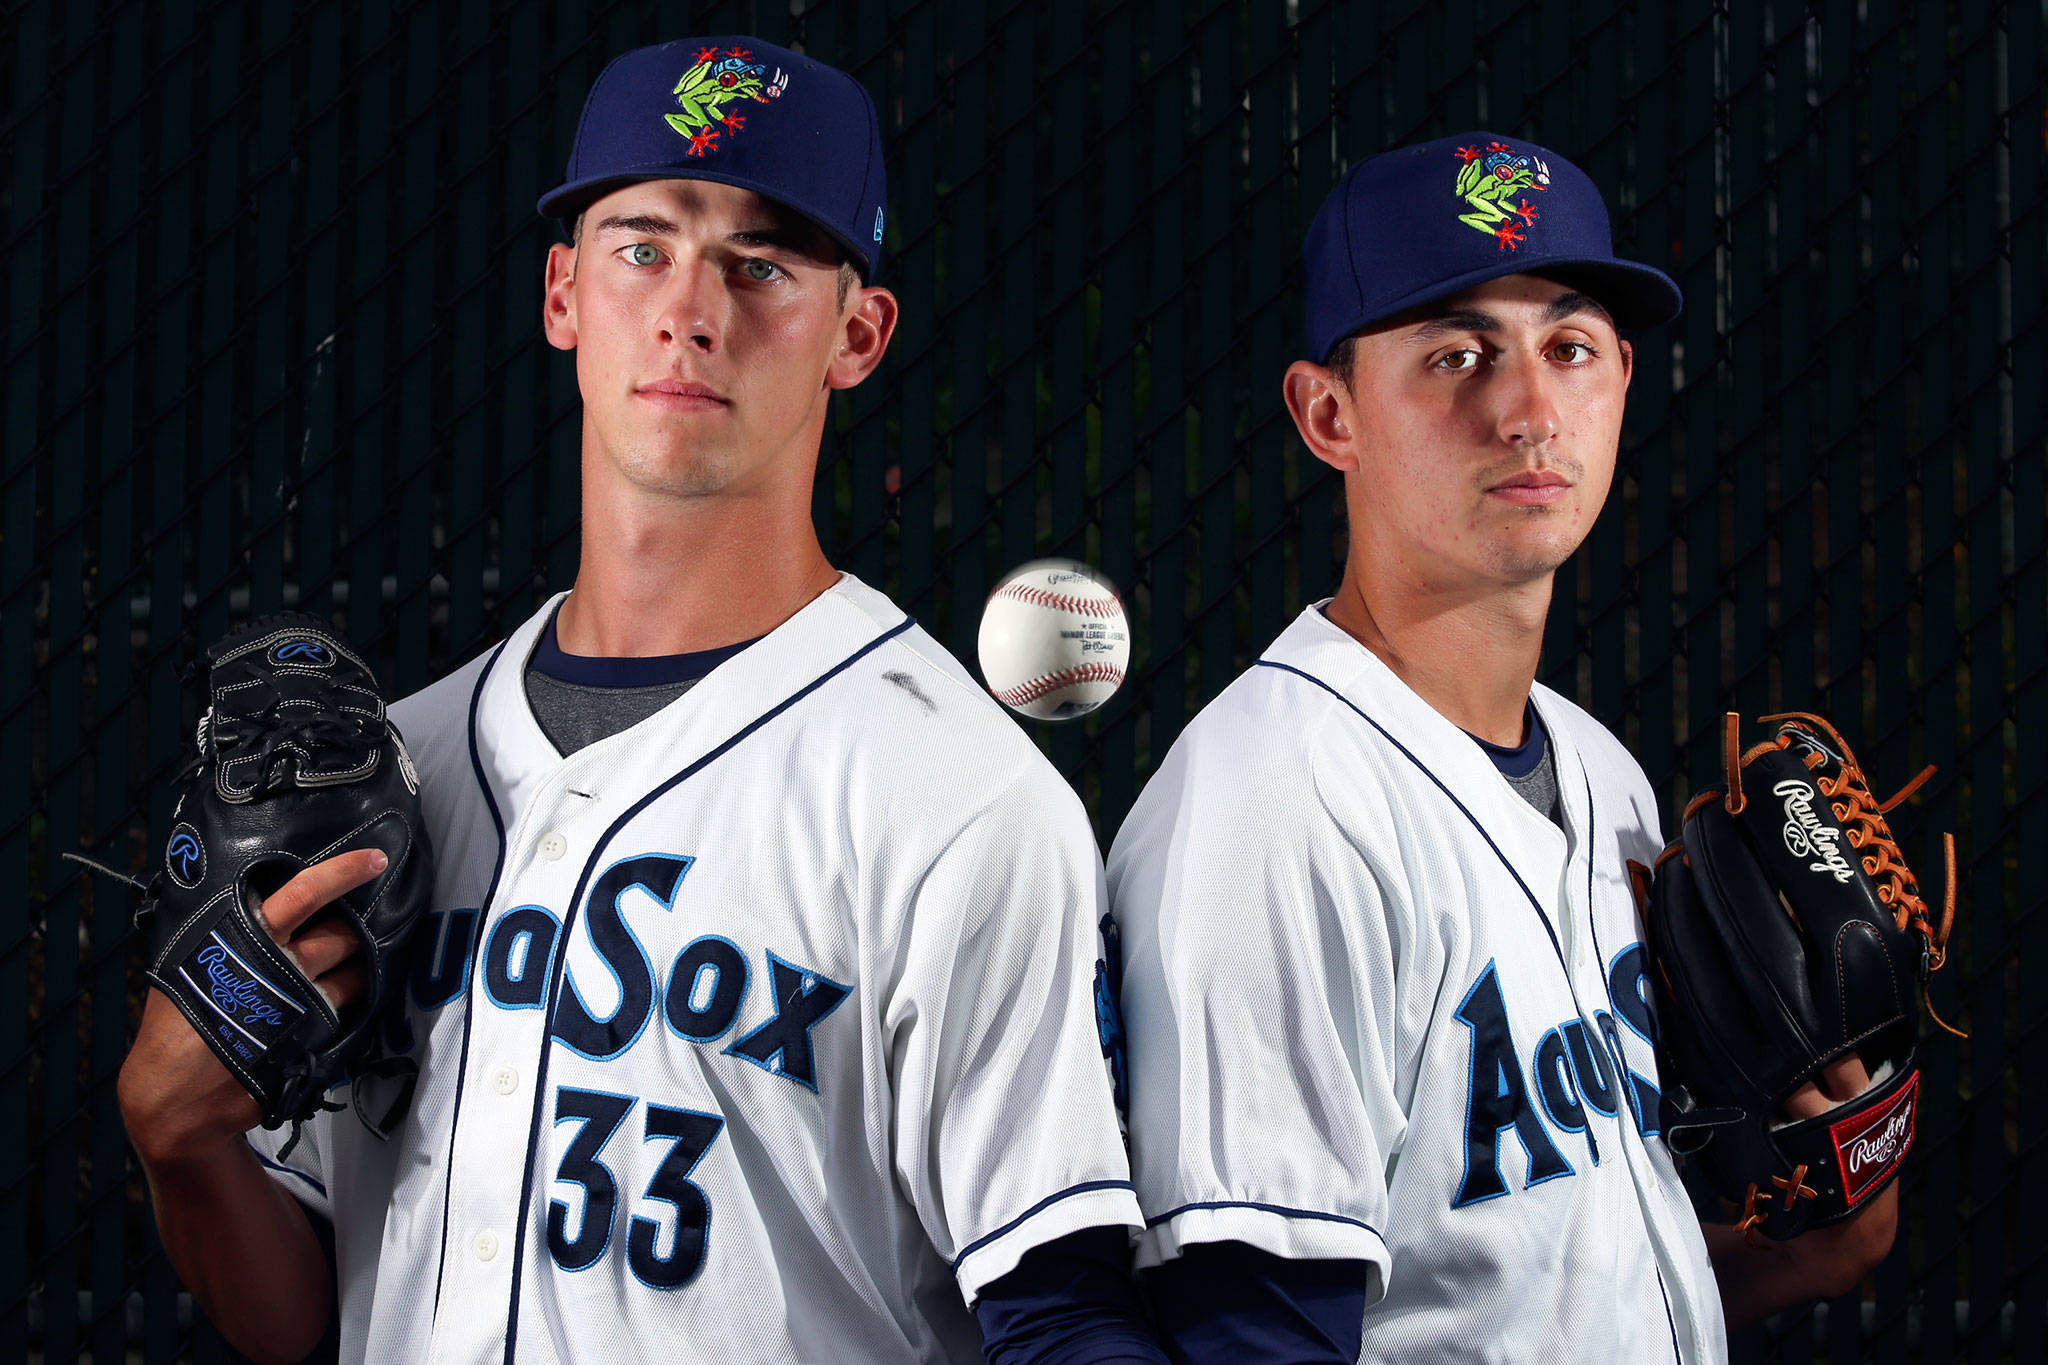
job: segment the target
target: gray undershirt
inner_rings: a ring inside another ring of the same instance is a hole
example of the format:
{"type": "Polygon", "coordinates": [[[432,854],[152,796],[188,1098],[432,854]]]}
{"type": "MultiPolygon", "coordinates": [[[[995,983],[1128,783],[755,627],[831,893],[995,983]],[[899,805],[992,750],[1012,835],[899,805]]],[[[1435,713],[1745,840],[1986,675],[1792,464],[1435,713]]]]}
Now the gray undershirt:
{"type": "MultiPolygon", "coordinates": [[[[559,753],[565,756],[632,727],[689,690],[699,679],[635,688],[595,687],[566,682],[546,675],[529,665],[523,676],[527,698],[540,728],[559,753]]],[[[1552,746],[1546,743],[1541,759],[1526,775],[1505,777],[1512,788],[1540,814],[1562,828],[1561,804],[1552,746]]]]}
{"type": "Polygon", "coordinates": [[[631,688],[594,687],[562,681],[528,666],[524,674],[525,692],[540,729],[563,757],[625,730],[654,714],[702,680],[693,678],[665,684],[631,688]]]}
{"type": "Polygon", "coordinates": [[[1546,744],[1541,760],[1526,774],[1518,777],[1510,776],[1505,778],[1516,792],[1538,812],[1562,829],[1561,804],[1552,745],[1546,744]]]}

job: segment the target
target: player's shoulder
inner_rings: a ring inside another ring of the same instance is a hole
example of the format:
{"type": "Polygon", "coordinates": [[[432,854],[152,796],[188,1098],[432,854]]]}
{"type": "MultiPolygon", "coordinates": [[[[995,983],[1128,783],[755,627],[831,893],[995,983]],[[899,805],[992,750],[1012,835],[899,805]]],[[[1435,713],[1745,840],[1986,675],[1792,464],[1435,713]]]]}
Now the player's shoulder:
{"type": "Polygon", "coordinates": [[[386,712],[404,740],[423,781],[432,782],[433,775],[449,765],[459,763],[466,772],[469,764],[468,730],[479,681],[501,646],[492,645],[433,683],[390,704],[386,712]]]}
{"type": "Polygon", "coordinates": [[[1011,715],[984,690],[957,659],[885,595],[847,574],[832,591],[842,607],[868,616],[880,642],[845,667],[831,706],[810,709],[809,727],[818,740],[843,749],[854,769],[903,801],[935,809],[973,810],[1008,793],[1007,799],[1052,803],[1066,813],[1080,810],[1078,798],[1011,715]]]}
{"type": "Polygon", "coordinates": [[[1389,735],[1373,718],[1393,707],[1398,698],[1383,685],[1389,673],[1370,652],[1312,606],[1304,610],[1256,660],[1195,717],[1181,737],[1190,753],[1211,765],[1239,765],[1286,780],[1328,773],[1332,767],[1348,768],[1360,761],[1378,768],[1389,735]]]}
{"type": "Polygon", "coordinates": [[[1333,779],[1358,788],[1341,803],[1353,813],[1384,803],[1388,784],[1371,780],[1386,767],[1369,728],[1361,727],[1355,701],[1370,656],[1312,607],[1287,627],[1260,658],[1204,707],[1181,732],[1141,794],[1117,841],[1120,846],[1173,828],[1181,834],[1209,829],[1225,831],[1240,848],[1269,835],[1291,845],[1300,842],[1307,822],[1334,820],[1328,785],[1333,779]]]}

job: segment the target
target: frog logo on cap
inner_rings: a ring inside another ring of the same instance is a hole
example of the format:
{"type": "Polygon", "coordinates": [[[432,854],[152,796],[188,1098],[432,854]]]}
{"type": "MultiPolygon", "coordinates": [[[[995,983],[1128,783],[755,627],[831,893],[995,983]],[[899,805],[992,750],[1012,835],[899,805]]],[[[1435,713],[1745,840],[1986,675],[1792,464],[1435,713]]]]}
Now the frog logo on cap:
{"type": "Polygon", "coordinates": [[[689,139],[688,156],[700,157],[717,150],[720,137],[742,132],[746,114],[728,107],[744,100],[766,103],[783,95],[789,76],[778,68],[770,79],[767,64],[754,61],[749,49],[705,47],[697,52],[695,63],[678,81],[673,91],[681,112],[666,114],[666,121],[680,134],[689,139]]]}
{"type": "Polygon", "coordinates": [[[1516,250],[1527,239],[1527,230],[1538,220],[1538,210],[1521,194],[1525,190],[1539,192],[1549,189],[1550,177],[1547,164],[1532,152],[1522,152],[1505,143],[1492,140],[1483,151],[1474,145],[1454,149],[1461,162],[1454,191],[1472,210],[1459,215],[1459,221],[1496,239],[1500,250],[1516,250]]]}

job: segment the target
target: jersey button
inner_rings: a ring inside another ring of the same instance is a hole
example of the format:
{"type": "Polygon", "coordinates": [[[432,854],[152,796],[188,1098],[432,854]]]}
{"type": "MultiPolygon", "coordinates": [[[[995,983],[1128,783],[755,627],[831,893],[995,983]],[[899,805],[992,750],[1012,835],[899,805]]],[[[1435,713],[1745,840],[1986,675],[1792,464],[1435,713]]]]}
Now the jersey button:
{"type": "Polygon", "coordinates": [[[499,1248],[499,1240],[497,1234],[490,1230],[483,1230],[476,1234],[472,1244],[474,1253],[479,1261],[487,1262],[495,1258],[499,1248]]]}
{"type": "Polygon", "coordinates": [[[510,1096],[518,1088],[518,1075],[515,1069],[508,1064],[500,1064],[492,1070],[490,1077],[490,1085],[495,1092],[502,1096],[510,1096]]]}
{"type": "Polygon", "coordinates": [[[566,838],[558,832],[548,832],[541,837],[538,843],[539,856],[548,861],[558,861],[566,854],[568,845],[566,838]]]}

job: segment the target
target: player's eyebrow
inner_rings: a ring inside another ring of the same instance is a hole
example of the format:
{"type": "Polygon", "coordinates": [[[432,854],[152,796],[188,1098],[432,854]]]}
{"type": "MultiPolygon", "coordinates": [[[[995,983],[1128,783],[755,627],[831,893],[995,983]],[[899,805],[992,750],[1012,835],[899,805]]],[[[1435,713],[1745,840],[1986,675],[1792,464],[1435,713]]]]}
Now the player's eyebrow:
{"type": "Polygon", "coordinates": [[[1607,309],[1592,297],[1573,291],[1559,296],[1547,306],[1540,321],[1546,325],[1557,323],[1580,313],[1590,314],[1614,326],[1613,320],[1607,309]]]}
{"type": "Polygon", "coordinates": [[[611,216],[599,221],[594,230],[594,234],[618,232],[652,236],[674,236],[679,234],[680,228],[676,223],[654,214],[639,213],[611,216]]]}
{"type": "Polygon", "coordinates": [[[798,225],[773,223],[742,227],[726,235],[728,245],[751,250],[766,249],[780,251],[808,260],[825,261],[829,253],[821,240],[822,234],[798,225]]]}
{"type": "Polygon", "coordinates": [[[1408,345],[1419,345],[1429,343],[1446,334],[1468,332],[1496,332],[1503,329],[1503,324],[1497,316],[1477,309],[1457,308],[1435,315],[1422,322],[1406,339],[1408,345]]]}
{"type": "MultiPolygon", "coordinates": [[[[1476,308],[1453,308],[1422,321],[1406,339],[1409,345],[1426,345],[1447,334],[1471,332],[1487,333],[1505,330],[1505,324],[1498,316],[1476,308]]],[[[1538,325],[1549,326],[1580,314],[1589,314],[1614,325],[1608,312],[1596,299],[1576,291],[1569,291],[1551,300],[1540,316],[1538,325]]]]}
{"type": "Polygon", "coordinates": [[[797,234],[777,225],[764,224],[756,226],[740,227],[727,235],[727,240],[735,245],[797,249],[797,234]]]}

